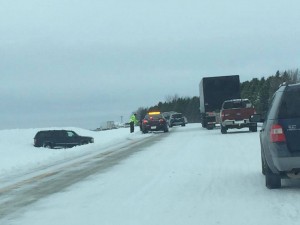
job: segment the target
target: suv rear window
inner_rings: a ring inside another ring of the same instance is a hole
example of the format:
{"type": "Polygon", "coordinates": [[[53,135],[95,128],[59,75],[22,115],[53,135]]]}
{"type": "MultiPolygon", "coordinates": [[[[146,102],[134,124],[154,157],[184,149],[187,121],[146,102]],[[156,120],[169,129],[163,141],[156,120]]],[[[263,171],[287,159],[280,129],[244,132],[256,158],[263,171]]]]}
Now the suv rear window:
{"type": "Polygon", "coordinates": [[[182,114],[174,114],[173,113],[172,118],[182,118],[182,114]]]}
{"type": "Polygon", "coordinates": [[[278,118],[287,119],[295,118],[299,118],[300,116],[300,89],[294,89],[291,89],[285,92],[284,93],[279,109],[278,118]]]}

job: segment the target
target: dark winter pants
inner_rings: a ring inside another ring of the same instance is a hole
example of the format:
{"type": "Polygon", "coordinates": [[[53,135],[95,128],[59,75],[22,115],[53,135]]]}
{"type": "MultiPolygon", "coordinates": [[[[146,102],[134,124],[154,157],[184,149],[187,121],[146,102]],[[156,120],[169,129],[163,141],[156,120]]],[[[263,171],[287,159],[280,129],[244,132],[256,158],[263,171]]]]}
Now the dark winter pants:
{"type": "Polygon", "coordinates": [[[133,133],[134,131],[134,122],[130,122],[130,133],[133,133]]]}

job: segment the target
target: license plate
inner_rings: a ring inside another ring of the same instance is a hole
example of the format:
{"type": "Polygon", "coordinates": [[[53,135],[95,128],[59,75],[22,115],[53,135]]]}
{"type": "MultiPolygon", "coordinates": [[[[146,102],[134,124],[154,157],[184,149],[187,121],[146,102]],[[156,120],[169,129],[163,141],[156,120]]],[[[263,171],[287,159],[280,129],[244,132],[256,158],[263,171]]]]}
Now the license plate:
{"type": "Polygon", "coordinates": [[[151,129],[156,129],[156,126],[151,126],[151,129]]]}

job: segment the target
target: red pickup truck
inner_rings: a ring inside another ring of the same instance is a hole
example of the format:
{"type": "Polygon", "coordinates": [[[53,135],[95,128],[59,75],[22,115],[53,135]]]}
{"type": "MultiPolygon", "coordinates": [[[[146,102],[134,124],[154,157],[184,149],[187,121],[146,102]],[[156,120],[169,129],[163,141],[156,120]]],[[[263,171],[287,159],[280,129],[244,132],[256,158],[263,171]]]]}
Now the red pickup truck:
{"type": "Polygon", "coordinates": [[[251,103],[248,99],[231,99],[233,100],[228,100],[223,102],[222,107],[220,112],[221,122],[221,132],[222,134],[226,134],[228,129],[236,128],[239,129],[246,127],[248,127],[251,132],[257,132],[257,123],[250,122],[249,119],[251,115],[256,114],[256,113],[255,109],[251,103]]]}

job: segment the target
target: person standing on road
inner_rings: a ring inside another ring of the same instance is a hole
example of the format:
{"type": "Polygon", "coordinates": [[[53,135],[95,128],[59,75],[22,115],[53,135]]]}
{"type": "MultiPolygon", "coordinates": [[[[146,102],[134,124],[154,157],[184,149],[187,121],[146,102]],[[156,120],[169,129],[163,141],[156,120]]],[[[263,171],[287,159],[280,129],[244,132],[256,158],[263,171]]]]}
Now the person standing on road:
{"type": "Polygon", "coordinates": [[[137,114],[135,113],[132,115],[131,115],[129,123],[130,123],[130,133],[133,133],[134,131],[134,126],[138,124],[139,122],[136,117],[137,114]]]}

